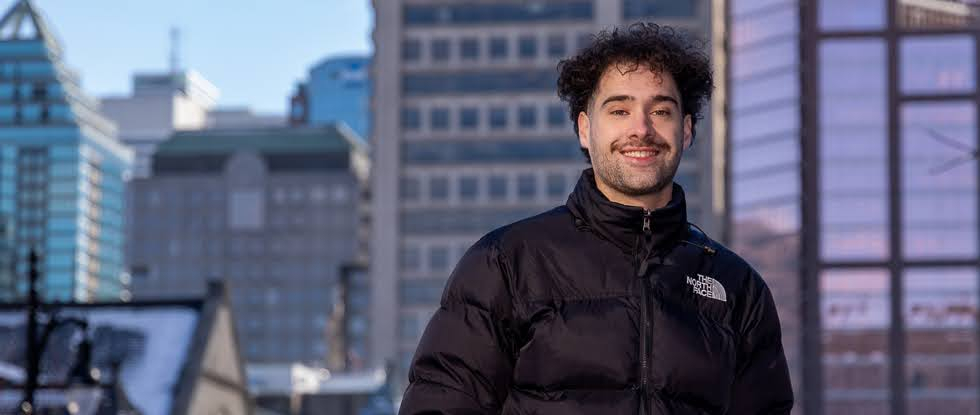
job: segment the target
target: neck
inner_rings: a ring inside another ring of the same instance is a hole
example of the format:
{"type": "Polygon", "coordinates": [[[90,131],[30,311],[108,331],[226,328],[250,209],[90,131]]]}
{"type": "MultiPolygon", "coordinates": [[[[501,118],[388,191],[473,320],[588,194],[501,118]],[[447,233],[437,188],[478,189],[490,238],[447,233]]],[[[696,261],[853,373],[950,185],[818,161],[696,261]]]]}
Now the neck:
{"type": "Polygon", "coordinates": [[[607,185],[597,178],[596,183],[598,190],[608,199],[613,202],[628,206],[640,207],[650,211],[662,208],[670,202],[672,195],[672,185],[668,185],[656,192],[640,195],[628,195],[614,189],[607,185]]]}

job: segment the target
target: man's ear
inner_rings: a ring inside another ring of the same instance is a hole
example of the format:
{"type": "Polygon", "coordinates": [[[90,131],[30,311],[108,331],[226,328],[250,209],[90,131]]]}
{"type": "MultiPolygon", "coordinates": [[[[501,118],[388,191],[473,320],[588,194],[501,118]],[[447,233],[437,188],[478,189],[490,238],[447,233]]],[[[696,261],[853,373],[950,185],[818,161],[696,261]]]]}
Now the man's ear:
{"type": "Polygon", "coordinates": [[[589,149],[590,125],[590,121],[588,116],[585,111],[579,113],[577,120],[578,134],[581,148],[589,149]]]}
{"type": "Polygon", "coordinates": [[[692,144],[693,140],[693,136],[692,132],[693,128],[693,121],[692,116],[689,114],[684,116],[684,127],[683,148],[688,149],[692,144]]]}

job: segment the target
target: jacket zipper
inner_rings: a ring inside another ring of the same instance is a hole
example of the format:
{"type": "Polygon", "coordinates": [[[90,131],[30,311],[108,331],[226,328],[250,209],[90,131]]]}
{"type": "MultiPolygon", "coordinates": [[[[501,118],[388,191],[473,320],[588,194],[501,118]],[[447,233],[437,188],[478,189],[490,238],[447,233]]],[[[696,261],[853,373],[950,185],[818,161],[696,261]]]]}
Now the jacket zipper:
{"type": "Polygon", "coordinates": [[[643,225],[642,229],[643,235],[642,248],[639,253],[640,257],[638,261],[637,276],[641,281],[641,302],[640,306],[641,316],[641,337],[640,360],[641,365],[640,382],[641,397],[640,404],[640,413],[644,415],[647,411],[648,402],[648,336],[650,336],[650,323],[648,307],[648,286],[646,276],[646,272],[648,268],[648,258],[652,249],[651,245],[651,237],[652,233],[650,223],[651,210],[644,210],[643,225]]]}

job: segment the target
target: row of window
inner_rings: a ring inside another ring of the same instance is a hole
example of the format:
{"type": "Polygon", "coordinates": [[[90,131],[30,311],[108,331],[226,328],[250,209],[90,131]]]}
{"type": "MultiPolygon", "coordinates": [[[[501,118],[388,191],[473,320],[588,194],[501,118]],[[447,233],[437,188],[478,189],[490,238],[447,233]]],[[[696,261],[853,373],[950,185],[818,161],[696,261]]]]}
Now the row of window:
{"type": "MultiPolygon", "coordinates": [[[[569,52],[570,46],[568,36],[564,33],[553,33],[542,37],[535,34],[527,34],[510,37],[501,35],[488,37],[466,36],[456,38],[444,37],[435,37],[424,41],[418,38],[409,38],[402,41],[402,59],[407,63],[418,63],[426,59],[431,63],[444,63],[453,60],[462,62],[503,61],[516,57],[521,60],[532,60],[542,57],[557,59],[565,57],[569,52]]],[[[591,39],[591,33],[576,34],[575,48],[585,47],[591,39]]]]}
{"type": "Polygon", "coordinates": [[[558,72],[552,68],[542,69],[474,70],[462,72],[432,72],[404,74],[401,82],[403,95],[407,97],[415,97],[452,94],[504,94],[527,93],[553,93],[558,79],[558,72]]]}
{"type": "Polygon", "coordinates": [[[594,9],[593,0],[539,1],[530,2],[489,2],[485,3],[473,2],[457,4],[408,4],[403,7],[402,14],[403,23],[408,26],[461,25],[543,22],[554,21],[590,21],[593,17],[594,9]]]}
{"type": "MultiPolygon", "coordinates": [[[[328,203],[337,204],[345,204],[350,200],[352,192],[348,185],[340,184],[328,186],[318,184],[307,186],[275,186],[267,193],[269,201],[276,205],[299,205],[312,204],[319,205],[328,203]]],[[[174,205],[180,205],[186,203],[192,206],[198,206],[206,204],[222,204],[225,200],[226,189],[193,190],[177,189],[170,191],[153,189],[144,191],[141,200],[151,208],[164,207],[171,210],[174,205]]]]}
{"type": "Polygon", "coordinates": [[[564,105],[555,104],[544,106],[530,104],[508,105],[492,105],[487,107],[467,106],[452,108],[445,106],[434,106],[425,111],[418,107],[406,107],[401,110],[401,126],[405,132],[425,131],[430,132],[505,131],[511,129],[522,130],[536,130],[544,126],[548,128],[567,128],[569,122],[568,113],[564,105]]]}
{"type": "Polygon", "coordinates": [[[426,274],[437,277],[448,277],[448,274],[466,251],[472,245],[473,241],[460,241],[456,243],[441,240],[437,242],[426,243],[418,242],[404,242],[401,248],[399,258],[399,266],[401,271],[406,274],[426,274]]]}
{"type": "Polygon", "coordinates": [[[418,175],[409,175],[402,177],[400,184],[400,196],[403,202],[451,203],[470,204],[492,202],[554,200],[562,200],[567,197],[579,176],[578,170],[564,172],[531,172],[512,174],[503,173],[473,174],[462,173],[453,175],[433,173],[426,176],[418,175]]]}
{"type": "Polygon", "coordinates": [[[502,163],[579,163],[583,158],[578,142],[574,138],[566,137],[565,138],[524,140],[518,139],[496,140],[437,140],[403,141],[401,145],[401,158],[404,165],[466,165],[502,163]]]}

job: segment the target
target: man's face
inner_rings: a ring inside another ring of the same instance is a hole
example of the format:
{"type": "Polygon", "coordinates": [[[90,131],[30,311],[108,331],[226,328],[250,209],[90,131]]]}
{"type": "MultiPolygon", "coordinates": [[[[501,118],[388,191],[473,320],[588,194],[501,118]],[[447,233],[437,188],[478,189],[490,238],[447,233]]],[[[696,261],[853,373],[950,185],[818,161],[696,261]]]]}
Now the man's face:
{"type": "Polygon", "coordinates": [[[612,191],[631,197],[655,194],[671,185],[684,149],[690,145],[692,122],[691,115],[682,115],[679,91],[672,76],[652,71],[645,65],[634,66],[627,64],[613,64],[608,67],[600,79],[587,112],[579,113],[578,120],[580,145],[589,151],[597,183],[602,191],[612,191]]]}

